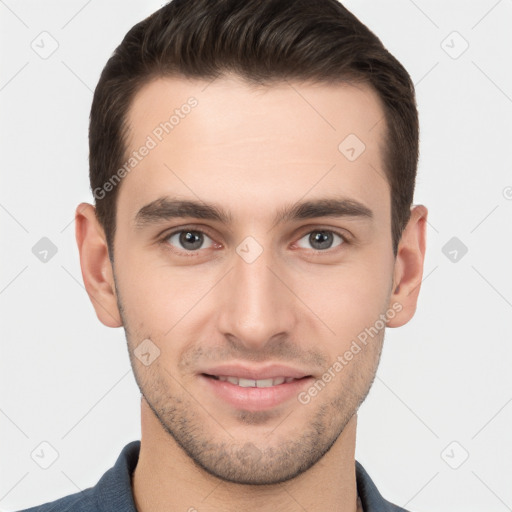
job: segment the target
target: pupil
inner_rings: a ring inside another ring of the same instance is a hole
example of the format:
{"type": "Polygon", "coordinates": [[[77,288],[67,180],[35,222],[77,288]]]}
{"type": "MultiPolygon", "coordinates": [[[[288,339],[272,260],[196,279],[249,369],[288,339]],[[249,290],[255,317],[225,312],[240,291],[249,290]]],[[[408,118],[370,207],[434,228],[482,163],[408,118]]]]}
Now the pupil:
{"type": "Polygon", "coordinates": [[[180,236],[180,242],[185,248],[192,249],[198,249],[202,245],[202,241],[201,236],[198,232],[189,231],[183,232],[180,236]],[[187,248],[187,244],[189,244],[188,246],[187,248]]]}
{"type": "Polygon", "coordinates": [[[314,234],[310,235],[310,241],[314,248],[315,244],[319,244],[320,247],[316,248],[321,249],[329,248],[331,244],[332,240],[332,234],[324,231],[319,231],[314,234]]]}

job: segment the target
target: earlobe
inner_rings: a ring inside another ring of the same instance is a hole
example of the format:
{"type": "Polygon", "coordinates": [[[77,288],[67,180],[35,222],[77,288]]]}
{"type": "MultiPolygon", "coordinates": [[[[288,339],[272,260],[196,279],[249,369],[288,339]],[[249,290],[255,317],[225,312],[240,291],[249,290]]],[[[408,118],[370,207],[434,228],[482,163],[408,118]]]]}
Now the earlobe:
{"type": "Polygon", "coordinates": [[[117,303],[112,268],[108,253],[108,249],[103,230],[97,219],[94,206],[88,203],[80,203],[77,207],[75,213],[75,234],[79,252],[82,275],[85,287],[99,320],[108,327],[119,327],[123,326],[117,303]]]}
{"type": "Polygon", "coordinates": [[[427,208],[422,205],[412,207],[409,221],[404,229],[397,251],[394,270],[393,292],[390,298],[390,306],[399,312],[387,322],[387,327],[398,327],[407,323],[414,315],[422,279],[426,245],[426,223],[428,212],[427,208]]]}

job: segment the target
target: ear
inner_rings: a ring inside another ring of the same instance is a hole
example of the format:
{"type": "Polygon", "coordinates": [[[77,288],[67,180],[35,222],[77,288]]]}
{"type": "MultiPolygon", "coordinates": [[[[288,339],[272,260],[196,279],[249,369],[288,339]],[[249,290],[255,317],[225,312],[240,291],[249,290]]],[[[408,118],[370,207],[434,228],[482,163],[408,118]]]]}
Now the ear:
{"type": "Polygon", "coordinates": [[[77,207],[75,213],[75,234],[80,256],[80,263],[85,287],[99,320],[108,327],[122,327],[122,320],[118,309],[112,268],[108,253],[108,249],[104,232],[97,219],[94,206],[88,203],[80,203],[77,207]]]}
{"type": "Polygon", "coordinates": [[[428,211],[424,205],[417,205],[411,209],[410,218],[402,234],[397,250],[397,254],[394,267],[393,288],[389,306],[398,313],[386,323],[388,327],[398,327],[407,323],[413,316],[415,312],[422,279],[426,244],[426,224],[428,211]]]}

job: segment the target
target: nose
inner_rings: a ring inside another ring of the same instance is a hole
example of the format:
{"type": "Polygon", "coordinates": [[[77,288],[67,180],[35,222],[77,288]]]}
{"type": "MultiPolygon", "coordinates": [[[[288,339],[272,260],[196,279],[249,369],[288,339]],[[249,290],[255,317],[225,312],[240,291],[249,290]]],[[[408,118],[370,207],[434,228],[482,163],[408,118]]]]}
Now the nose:
{"type": "Polygon", "coordinates": [[[222,282],[222,287],[218,291],[220,298],[219,328],[224,336],[232,343],[251,351],[255,351],[268,349],[269,344],[275,343],[277,339],[290,337],[297,318],[298,301],[293,292],[287,278],[288,274],[281,265],[276,264],[269,249],[265,249],[253,262],[242,254],[234,253],[233,258],[233,268],[222,282]]]}

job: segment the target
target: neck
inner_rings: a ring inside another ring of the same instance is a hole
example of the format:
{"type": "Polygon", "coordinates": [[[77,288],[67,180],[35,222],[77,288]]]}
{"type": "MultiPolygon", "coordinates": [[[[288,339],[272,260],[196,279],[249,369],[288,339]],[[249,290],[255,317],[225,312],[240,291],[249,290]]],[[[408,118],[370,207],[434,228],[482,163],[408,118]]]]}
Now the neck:
{"type": "Polygon", "coordinates": [[[137,512],[161,512],[171,510],[197,511],[206,512],[240,510],[266,512],[278,510],[285,512],[307,511],[312,512],[318,511],[357,512],[357,493],[355,469],[355,449],[357,414],[353,416],[330,450],[310,469],[289,481],[272,485],[249,485],[226,482],[211,475],[195,464],[167,432],[162,427],[143,398],[141,404],[141,447],[137,465],[132,476],[132,488],[137,512]]]}

